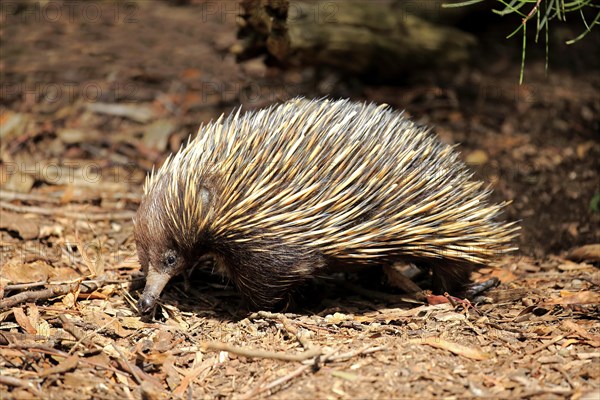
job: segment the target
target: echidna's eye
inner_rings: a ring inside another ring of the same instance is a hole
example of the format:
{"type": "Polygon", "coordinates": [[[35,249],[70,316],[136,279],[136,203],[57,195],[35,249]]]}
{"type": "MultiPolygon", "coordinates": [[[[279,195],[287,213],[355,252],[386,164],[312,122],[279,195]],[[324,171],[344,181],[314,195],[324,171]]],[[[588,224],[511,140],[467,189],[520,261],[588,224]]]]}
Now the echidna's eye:
{"type": "Polygon", "coordinates": [[[176,265],[177,260],[176,256],[173,254],[168,254],[165,259],[165,262],[168,267],[172,267],[176,265]]]}

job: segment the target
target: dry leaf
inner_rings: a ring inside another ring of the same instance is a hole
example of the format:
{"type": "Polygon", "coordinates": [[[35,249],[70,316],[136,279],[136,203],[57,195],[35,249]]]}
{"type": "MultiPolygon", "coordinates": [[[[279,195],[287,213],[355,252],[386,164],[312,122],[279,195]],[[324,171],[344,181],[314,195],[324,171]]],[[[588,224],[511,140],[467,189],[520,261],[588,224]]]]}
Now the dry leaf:
{"type": "Polygon", "coordinates": [[[20,327],[30,334],[37,334],[37,330],[33,325],[29,319],[25,314],[21,308],[17,307],[13,308],[13,313],[15,317],[16,322],[18,323],[20,327]]]}
{"type": "Polygon", "coordinates": [[[485,360],[490,358],[490,355],[478,349],[447,341],[438,337],[428,337],[430,338],[418,339],[412,339],[408,341],[408,343],[417,344],[423,344],[431,346],[437,348],[447,350],[455,354],[464,356],[465,357],[476,360],[485,360]]]}
{"type": "Polygon", "coordinates": [[[577,356],[578,358],[583,360],[594,359],[599,359],[600,357],[600,352],[590,352],[588,353],[578,353],[577,356]]]}
{"type": "Polygon", "coordinates": [[[570,250],[567,256],[568,259],[576,261],[585,261],[596,262],[600,261],[600,244],[590,244],[579,247],[570,250]]]}
{"type": "Polygon", "coordinates": [[[31,190],[35,182],[35,178],[31,175],[19,172],[19,171],[11,174],[6,172],[2,169],[0,169],[0,175],[3,176],[2,183],[2,190],[17,192],[22,193],[29,193],[31,190]]]}
{"type": "Polygon", "coordinates": [[[427,295],[426,297],[428,305],[436,305],[449,303],[449,299],[442,295],[427,295]]]}
{"type": "Polygon", "coordinates": [[[36,324],[37,334],[37,335],[41,336],[50,337],[51,335],[51,329],[52,329],[50,325],[46,320],[42,319],[36,324]]]}
{"type": "MultiPolygon", "coordinates": [[[[119,374],[115,374],[116,377],[120,384],[126,387],[128,387],[130,384],[126,375],[117,373],[119,374]]],[[[118,356],[114,358],[118,358],[120,356],[118,356]]]]}
{"type": "Polygon", "coordinates": [[[589,332],[584,328],[577,323],[578,322],[567,320],[563,320],[562,324],[564,328],[571,331],[575,333],[581,337],[589,341],[589,344],[595,347],[600,347],[600,335],[595,335],[589,332]]]}
{"type": "Polygon", "coordinates": [[[448,312],[444,312],[433,316],[435,320],[443,322],[454,321],[463,321],[467,320],[467,318],[464,314],[450,311],[448,312]]]}
{"type": "Polygon", "coordinates": [[[127,257],[121,262],[115,266],[111,266],[110,269],[139,269],[142,267],[141,266],[138,259],[137,254],[127,257]]]}
{"type": "Polygon", "coordinates": [[[68,293],[61,299],[62,303],[68,308],[72,308],[75,306],[76,300],[76,295],[73,293],[68,293]]]}
{"type": "Polygon", "coordinates": [[[157,333],[153,339],[154,346],[154,350],[161,352],[165,352],[169,350],[173,347],[173,335],[169,330],[160,329],[157,333]]]}
{"type": "Polygon", "coordinates": [[[330,375],[337,377],[350,381],[355,381],[359,379],[359,377],[357,374],[351,373],[345,371],[341,371],[333,370],[330,375]]]}
{"type": "Polygon", "coordinates": [[[337,312],[332,315],[328,315],[325,317],[325,321],[329,324],[338,324],[345,321],[352,320],[353,318],[354,317],[341,313],[337,312]]]}
{"type": "Polygon", "coordinates": [[[140,123],[146,123],[155,117],[153,108],[148,105],[138,104],[129,104],[103,103],[97,102],[95,103],[91,103],[87,105],[88,110],[96,113],[109,115],[127,118],[140,123]]]}
{"type": "Polygon", "coordinates": [[[498,278],[502,283],[507,283],[515,281],[517,277],[514,273],[509,270],[505,268],[495,268],[490,272],[489,276],[498,278]]]}
{"type": "Polygon", "coordinates": [[[0,115],[0,138],[7,141],[10,140],[11,136],[14,138],[18,136],[23,135],[25,131],[27,126],[32,119],[31,114],[17,113],[8,110],[4,110],[0,115]]]}
{"type": "Polygon", "coordinates": [[[479,149],[480,150],[475,150],[471,152],[466,156],[465,161],[468,164],[477,165],[481,165],[486,163],[489,159],[489,157],[487,153],[483,150],[479,149]]]}
{"type": "Polygon", "coordinates": [[[32,303],[33,304],[28,304],[27,313],[28,319],[30,320],[31,324],[35,326],[38,325],[40,318],[39,308],[34,304],[32,303]]]}
{"type": "Polygon", "coordinates": [[[565,291],[561,291],[561,297],[549,300],[542,303],[544,306],[551,305],[565,305],[588,304],[596,304],[600,303],[600,294],[592,291],[571,292],[565,291]]]}
{"type": "MultiPolygon", "coordinates": [[[[114,346],[114,343],[110,342],[112,343],[110,343],[103,347],[103,352],[111,358],[115,359],[119,359],[122,357],[121,356],[114,346]]],[[[116,374],[119,375],[121,374],[116,374]]]]}
{"type": "Polygon", "coordinates": [[[103,259],[101,253],[102,246],[101,243],[84,243],[82,239],[77,234],[76,240],[77,246],[80,254],[81,254],[83,262],[90,272],[90,276],[93,277],[104,276],[104,268],[103,259]]]}
{"type": "Polygon", "coordinates": [[[592,266],[588,264],[584,263],[577,263],[572,261],[566,260],[562,260],[562,263],[557,268],[561,271],[575,271],[588,269],[592,268],[592,266]]]}
{"type": "Polygon", "coordinates": [[[21,214],[10,213],[3,210],[2,213],[2,218],[0,218],[0,229],[17,232],[22,239],[26,240],[30,240],[38,238],[40,233],[40,228],[37,220],[26,218],[21,214]]]}
{"type": "Polygon", "coordinates": [[[23,264],[15,259],[8,262],[0,268],[0,273],[2,277],[12,283],[20,283],[43,282],[54,276],[54,270],[49,264],[42,260],[38,260],[28,264],[23,264]]]}
{"type": "Polygon", "coordinates": [[[52,281],[48,283],[56,283],[71,282],[76,281],[81,278],[81,274],[72,268],[68,267],[54,267],[53,272],[52,281]]]}
{"type": "Polygon", "coordinates": [[[140,317],[123,317],[120,319],[122,327],[129,329],[141,329],[145,327],[147,325],[143,322],[142,322],[140,317]]]}
{"type": "Polygon", "coordinates": [[[99,327],[105,328],[111,331],[120,337],[125,337],[130,336],[131,332],[124,329],[120,322],[117,318],[110,317],[104,313],[100,312],[93,312],[87,315],[86,314],[86,319],[91,319],[93,323],[99,327]]]}
{"type": "Polygon", "coordinates": [[[142,141],[148,147],[158,150],[162,152],[166,150],[169,136],[174,132],[178,125],[173,121],[165,119],[160,119],[146,126],[142,141]]]}
{"type": "Polygon", "coordinates": [[[179,397],[184,395],[190,383],[194,381],[202,372],[212,367],[212,360],[207,359],[198,366],[189,370],[189,371],[182,380],[181,383],[173,392],[174,397],[179,397]]]}

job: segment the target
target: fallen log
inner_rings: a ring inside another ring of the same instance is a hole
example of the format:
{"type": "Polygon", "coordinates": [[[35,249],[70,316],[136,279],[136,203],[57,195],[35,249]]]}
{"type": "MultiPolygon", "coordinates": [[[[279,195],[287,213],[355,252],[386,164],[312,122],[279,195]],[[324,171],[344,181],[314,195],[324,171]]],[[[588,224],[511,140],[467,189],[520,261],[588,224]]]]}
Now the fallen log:
{"type": "Polygon", "coordinates": [[[367,75],[384,80],[395,79],[410,71],[434,68],[450,68],[469,59],[470,50],[477,41],[472,35],[453,28],[434,24],[412,14],[388,1],[358,1],[338,0],[317,2],[286,0],[241,0],[242,12],[238,34],[239,44],[234,51],[239,61],[266,55],[265,61],[268,65],[289,66],[322,65],[333,67],[339,70],[358,75],[367,75]]]}

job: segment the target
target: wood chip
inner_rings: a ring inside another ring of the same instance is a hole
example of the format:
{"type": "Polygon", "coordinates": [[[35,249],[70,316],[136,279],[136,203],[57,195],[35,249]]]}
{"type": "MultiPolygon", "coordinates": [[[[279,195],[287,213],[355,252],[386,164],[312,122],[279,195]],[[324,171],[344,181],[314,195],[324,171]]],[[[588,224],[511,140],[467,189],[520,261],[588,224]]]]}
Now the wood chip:
{"type": "Polygon", "coordinates": [[[468,358],[476,360],[485,360],[490,358],[490,355],[478,349],[472,347],[468,347],[460,344],[450,342],[438,337],[430,337],[422,339],[412,339],[407,342],[413,344],[421,344],[428,345],[435,348],[442,349],[446,350],[458,355],[461,355],[468,358]]]}

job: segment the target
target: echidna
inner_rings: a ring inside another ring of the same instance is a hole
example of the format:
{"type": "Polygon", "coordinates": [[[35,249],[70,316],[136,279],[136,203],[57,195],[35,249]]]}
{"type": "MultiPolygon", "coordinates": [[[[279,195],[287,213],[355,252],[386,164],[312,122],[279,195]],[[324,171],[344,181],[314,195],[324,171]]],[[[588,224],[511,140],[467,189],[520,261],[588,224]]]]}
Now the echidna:
{"type": "Polygon", "coordinates": [[[197,136],[146,179],[142,201],[134,222],[138,255],[146,276],[146,285],[140,301],[140,310],[145,313],[152,309],[165,286],[172,277],[193,266],[207,255],[212,255],[220,269],[229,276],[248,303],[255,308],[273,308],[286,300],[294,286],[331,265],[388,265],[398,261],[413,262],[429,266],[440,290],[452,290],[467,283],[470,269],[487,263],[496,255],[514,250],[511,242],[518,229],[515,224],[497,221],[504,204],[490,204],[490,191],[475,181],[452,147],[441,142],[431,133],[385,105],[364,104],[347,100],[309,100],[297,98],[262,110],[234,114],[200,127],[197,136]]]}

